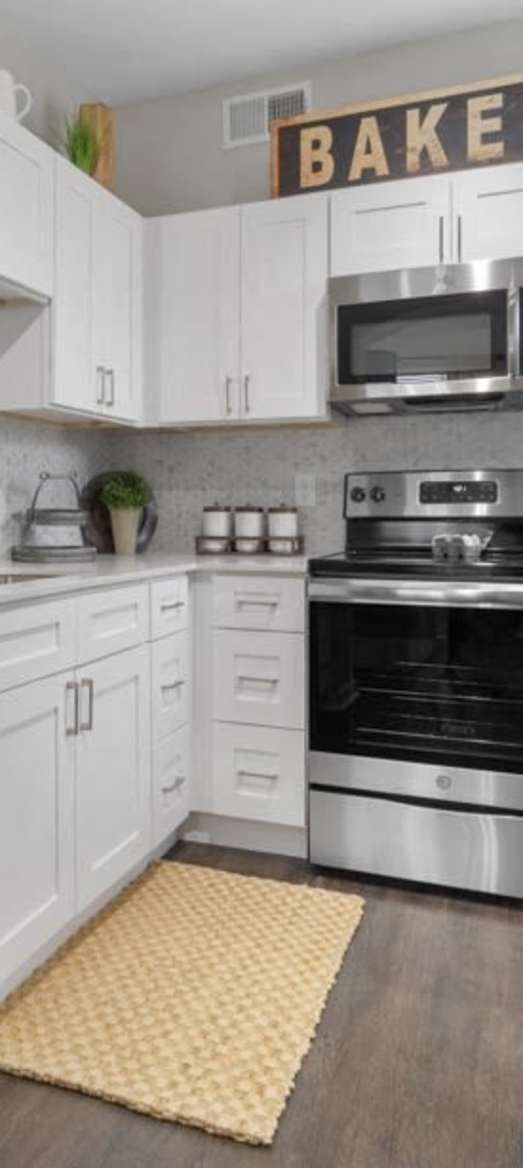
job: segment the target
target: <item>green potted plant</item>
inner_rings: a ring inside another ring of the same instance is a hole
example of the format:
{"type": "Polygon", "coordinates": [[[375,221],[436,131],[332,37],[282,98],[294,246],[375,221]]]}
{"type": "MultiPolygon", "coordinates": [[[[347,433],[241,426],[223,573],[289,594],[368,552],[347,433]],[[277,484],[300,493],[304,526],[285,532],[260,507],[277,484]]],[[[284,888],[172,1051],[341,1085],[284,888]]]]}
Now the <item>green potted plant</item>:
{"type": "Polygon", "coordinates": [[[96,132],[90,124],[84,119],[80,113],[76,113],[73,117],[65,120],[65,130],[63,146],[65,154],[73,164],[91,176],[95,173],[100,155],[100,143],[96,132]]]}
{"type": "Polygon", "coordinates": [[[110,513],[115,553],[121,555],[134,555],[136,550],[137,535],[144,507],[150,502],[152,495],[151,489],[143,476],[131,471],[115,473],[104,485],[100,493],[100,500],[106,506],[110,513]]]}

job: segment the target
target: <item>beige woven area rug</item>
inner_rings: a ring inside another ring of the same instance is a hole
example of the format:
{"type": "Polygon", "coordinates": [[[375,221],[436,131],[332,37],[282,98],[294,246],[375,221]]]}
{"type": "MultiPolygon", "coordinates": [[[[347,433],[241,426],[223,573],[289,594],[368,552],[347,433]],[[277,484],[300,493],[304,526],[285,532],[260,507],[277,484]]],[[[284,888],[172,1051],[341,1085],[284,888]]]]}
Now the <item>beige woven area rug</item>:
{"type": "Polygon", "coordinates": [[[362,913],[364,903],[359,897],[164,861],[154,866],[74,937],[0,1007],[0,1068],[11,1073],[68,1087],[169,1121],[177,1121],[253,1144],[270,1144],[299,1067],[314,1035],[325,1002],[362,913]]]}

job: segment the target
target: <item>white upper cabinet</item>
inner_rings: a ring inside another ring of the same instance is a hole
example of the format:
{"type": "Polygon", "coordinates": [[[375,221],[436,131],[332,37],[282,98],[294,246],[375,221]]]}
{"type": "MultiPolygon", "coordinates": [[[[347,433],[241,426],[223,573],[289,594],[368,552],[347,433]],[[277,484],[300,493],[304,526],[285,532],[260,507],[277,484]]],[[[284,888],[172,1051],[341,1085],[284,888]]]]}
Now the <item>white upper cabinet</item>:
{"type": "Polygon", "coordinates": [[[54,352],[53,396],[56,403],[70,408],[97,412],[97,394],[101,384],[101,370],[97,387],[93,339],[95,201],[92,180],[59,156],[56,160],[55,247],[55,297],[53,306],[54,352]]]}
{"type": "Polygon", "coordinates": [[[327,196],[304,197],[238,208],[228,208],[162,218],[147,224],[147,380],[155,390],[159,424],[253,421],[324,416],[327,369],[327,196]]]}
{"type": "Polygon", "coordinates": [[[97,363],[103,366],[102,386],[104,414],[125,420],[138,418],[141,412],[142,352],[142,267],[143,223],[140,216],[105,190],[99,188],[96,209],[94,311],[94,338],[97,363]]]}
{"type": "Polygon", "coordinates": [[[453,182],[453,197],[455,224],[455,249],[457,262],[504,259],[523,255],[523,163],[516,163],[478,169],[456,175],[453,182]]]}
{"type": "Polygon", "coordinates": [[[53,378],[52,401],[56,405],[122,421],[136,421],[141,415],[142,357],[142,221],[138,215],[63,158],[56,158],[55,249],[56,290],[53,305],[53,378]]]}
{"type": "Polygon", "coordinates": [[[432,266],[451,261],[451,185],[449,175],[414,178],[359,186],[353,189],[336,192],[331,197],[331,275],[338,276],[399,269],[416,266],[432,266]]]}
{"type": "Polygon", "coordinates": [[[242,210],[241,317],[242,380],[240,402],[241,416],[246,419],[298,418],[317,417],[325,414],[326,388],[328,369],[327,342],[327,242],[328,202],[325,196],[304,196],[247,206],[242,210]]]}
{"type": "Polygon", "coordinates": [[[147,365],[148,380],[156,398],[157,420],[161,423],[222,421],[237,414],[239,405],[240,321],[240,213],[237,207],[158,218],[146,223],[147,326],[148,330],[147,365]]]}
{"type": "Polygon", "coordinates": [[[0,113],[0,279],[11,281],[43,296],[51,296],[53,288],[52,238],[53,228],[52,198],[53,194],[54,153],[46,144],[19,125],[14,119],[0,113]]]}

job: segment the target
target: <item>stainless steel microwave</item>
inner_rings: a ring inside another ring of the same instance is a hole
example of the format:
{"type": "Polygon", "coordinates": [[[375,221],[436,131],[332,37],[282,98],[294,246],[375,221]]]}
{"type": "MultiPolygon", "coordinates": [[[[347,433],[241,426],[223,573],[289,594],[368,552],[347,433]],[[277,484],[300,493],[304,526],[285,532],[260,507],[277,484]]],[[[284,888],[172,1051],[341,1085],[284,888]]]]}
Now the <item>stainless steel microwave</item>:
{"type": "Polygon", "coordinates": [[[338,412],[357,415],[523,408],[522,308],[523,258],[500,261],[486,261],[331,278],[330,283],[332,367],[331,405],[338,412]]]}

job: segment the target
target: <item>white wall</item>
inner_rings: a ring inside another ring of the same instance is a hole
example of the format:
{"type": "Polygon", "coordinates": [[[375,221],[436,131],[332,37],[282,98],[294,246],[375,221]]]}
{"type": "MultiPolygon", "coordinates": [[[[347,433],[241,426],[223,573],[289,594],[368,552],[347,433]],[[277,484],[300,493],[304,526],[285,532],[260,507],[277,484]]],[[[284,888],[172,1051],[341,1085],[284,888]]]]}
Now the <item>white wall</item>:
{"type": "Polygon", "coordinates": [[[221,144],[222,97],[298,80],[312,80],[314,108],[326,108],[349,102],[406,94],[437,87],[486,79],[523,71],[523,20],[493,25],[467,33],[417,43],[311,68],[301,66],[286,74],[261,76],[226,87],[121,107],[116,112],[116,185],[119,195],[144,214],[153,215],[258,200],[269,196],[269,153],[266,144],[223,151],[221,144]]]}
{"type": "MultiPolygon", "coordinates": [[[[33,96],[33,105],[29,116],[25,119],[24,124],[56,148],[63,132],[64,116],[81,102],[89,100],[89,94],[74,80],[61,60],[58,64],[44,59],[26,45],[6,26],[1,14],[0,2],[0,68],[8,69],[17,79],[28,86],[33,96]]],[[[74,76],[74,62],[69,68],[74,76]]]]}

